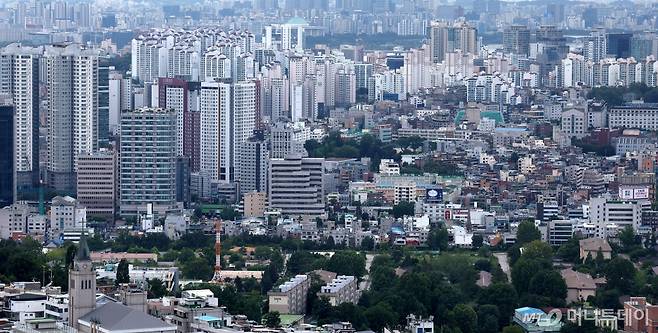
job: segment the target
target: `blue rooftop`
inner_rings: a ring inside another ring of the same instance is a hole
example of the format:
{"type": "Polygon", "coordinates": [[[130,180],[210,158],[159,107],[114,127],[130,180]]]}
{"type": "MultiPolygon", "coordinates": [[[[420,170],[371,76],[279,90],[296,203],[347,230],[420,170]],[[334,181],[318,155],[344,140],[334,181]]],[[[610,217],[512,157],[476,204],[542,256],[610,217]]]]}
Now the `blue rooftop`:
{"type": "Polygon", "coordinates": [[[517,313],[525,315],[534,314],[546,314],[541,310],[536,308],[528,307],[523,307],[515,310],[517,313]]]}
{"type": "Polygon", "coordinates": [[[204,316],[194,317],[199,320],[209,322],[222,320],[219,318],[214,316],[206,315],[202,315],[204,316]]]}

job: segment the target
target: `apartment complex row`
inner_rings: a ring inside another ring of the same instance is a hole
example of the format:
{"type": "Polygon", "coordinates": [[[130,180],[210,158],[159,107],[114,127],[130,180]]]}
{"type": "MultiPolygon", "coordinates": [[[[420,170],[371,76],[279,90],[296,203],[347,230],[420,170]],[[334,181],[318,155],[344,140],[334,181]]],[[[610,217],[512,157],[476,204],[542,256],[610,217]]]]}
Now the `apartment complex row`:
{"type": "MultiPolygon", "coordinates": [[[[284,314],[304,314],[306,310],[307,297],[311,282],[310,275],[298,275],[268,293],[269,303],[269,311],[284,314]]],[[[317,295],[320,297],[327,297],[330,303],[334,306],[344,303],[357,303],[359,295],[357,279],[353,276],[347,276],[341,275],[330,281],[327,285],[323,286],[317,295]]]]}

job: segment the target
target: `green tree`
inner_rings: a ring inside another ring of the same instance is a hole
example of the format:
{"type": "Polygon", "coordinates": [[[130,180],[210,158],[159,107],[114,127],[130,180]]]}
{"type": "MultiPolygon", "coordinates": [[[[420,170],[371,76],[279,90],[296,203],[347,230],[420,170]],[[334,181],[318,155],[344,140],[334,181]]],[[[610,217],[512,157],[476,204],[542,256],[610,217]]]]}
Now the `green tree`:
{"type": "Polygon", "coordinates": [[[297,251],[292,253],[287,263],[287,274],[291,275],[302,274],[310,271],[315,269],[319,269],[325,267],[327,259],[323,256],[318,254],[313,254],[307,251],[297,251]]]}
{"type": "Polygon", "coordinates": [[[277,281],[279,276],[275,262],[271,262],[265,269],[261,281],[261,285],[262,293],[265,294],[272,289],[273,285],[277,281]]]}
{"type": "Polygon", "coordinates": [[[365,273],[365,256],[354,251],[338,251],[329,259],[326,266],[327,270],[334,272],[340,275],[351,275],[361,278],[365,273]]]}
{"type": "Polygon", "coordinates": [[[535,240],[524,244],[521,257],[523,258],[535,260],[535,259],[546,260],[551,261],[553,253],[551,246],[546,243],[539,240],[535,240]]]}
{"type": "Polygon", "coordinates": [[[391,327],[397,323],[398,315],[387,302],[380,302],[364,311],[364,314],[368,321],[370,328],[375,332],[382,332],[385,327],[391,327]]]}
{"type": "Polygon", "coordinates": [[[470,305],[465,304],[457,304],[453,310],[453,314],[455,323],[458,328],[464,333],[473,333],[477,331],[477,320],[478,322],[477,314],[470,305]]]}
{"type": "Polygon", "coordinates": [[[129,270],[129,266],[128,262],[124,259],[121,259],[117,267],[116,277],[115,282],[116,285],[122,284],[131,282],[130,281],[129,270]]]}
{"type": "Polygon", "coordinates": [[[480,234],[474,234],[472,238],[472,244],[473,248],[478,249],[483,245],[483,236],[480,234]]]}
{"type": "Polygon", "coordinates": [[[479,305],[477,313],[478,323],[478,328],[480,333],[496,333],[500,332],[499,327],[499,321],[500,313],[498,307],[495,305],[489,304],[479,305]]]}
{"type": "Polygon", "coordinates": [[[147,279],[148,289],[148,298],[160,298],[168,294],[166,287],[161,279],[157,278],[152,278],[154,279],[147,279]]]}
{"type": "Polygon", "coordinates": [[[495,283],[481,291],[479,298],[479,304],[494,304],[498,307],[500,315],[499,322],[501,326],[509,323],[509,318],[514,315],[514,311],[518,306],[518,296],[516,291],[513,286],[507,283],[495,283]]]}
{"type": "Polygon", "coordinates": [[[565,282],[560,273],[554,270],[543,270],[534,275],[530,281],[529,292],[535,294],[550,298],[554,302],[557,300],[564,300],[567,295],[567,287],[565,282]]]}
{"type": "Polygon", "coordinates": [[[77,251],[77,247],[72,243],[66,247],[65,265],[68,270],[72,265],[77,251]]]}
{"type": "Polygon", "coordinates": [[[404,216],[414,216],[415,212],[415,206],[414,202],[402,201],[395,205],[393,206],[392,213],[395,218],[401,218],[404,216]]]}
{"type": "Polygon", "coordinates": [[[334,309],[326,297],[321,297],[314,302],[312,308],[312,314],[317,320],[319,324],[326,324],[331,323],[335,321],[336,314],[334,309]]]}
{"type": "Polygon", "coordinates": [[[528,220],[520,223],[517,230],[517,235],[516,244],[522,245],[528,243],[532,241],[541,239],[541,234],[538,228],[536,227],[534,221],[528,220]]]}
{"type": "Polygon", "coordinates": [[[520,326],[516,325],[510,325],[503,328],[502,333],[524,333],[524,331],[520,326]]]}
{"type": "Polygon", "coordinates": [[[428,245],[431,250],[439,250],[444,251],[448,249],[449,243],[449,234],[447,228],[443,227],[436,226],[431,229],[428,236],[428,245]]]}
{"type": "Polygon", "coordinates": [[[635,273],[635,268],[629,260],[619,257],[610,260],[606,266],[605,275],[607,282],[607,286],[610,288],[615,288],[623,292],[629,291],[632,285],[635,273]]]}
{"type": "Polygon", "coordinates": [[[474,264],[474,265],[477,270],[490,272],[491,270],[491,261],[488,259],[478,259],[474,264]]]}
{"type": "Polygon", "coordinates": [[[220,213],[220,217],[224,220],[234,220],[241,216],[240,215],[235,209],[231,208],[223,208],[220,213]]]}
{"type": "Polygon", "coordinates": [[[342,303],[335,307],[335,316],[338,321],[344,321],[352,323],[353,327],[357,330],[363,330],[367,329],[368,325],[363,309],[359,306],[351,303],[342,303]]]}
{"type": "Polygon", "coordinates": [[[618,237],[624,251],[629,252],[634,249],[640,245],[640,239],[635,233],[631,226],[627,226],[619,233],[618,237]]]}
{"type": "Polygon", "coordinates": [[[262,319],[266,327],[271,328],[276,328],[280,327],[281,323],[280,315],[279,312],[275,311],[273,312],[269,312],[264,315],[262,319]]]}
{"type": "Polygon", "coordinates": [[[184,263],[181,269],[182,275],[187,278],[192,279],[209,280],[212,276],[213,271],[211,266],[204,258],[196,257],[184,263]]]}
{"type": "Polygon", "coordinates": [[[268,246],[257,246],[254,251],[254,257],[258,259],[263,260],[270,259],[271,255],[272,257],[273,252],[272,248],[268,246]]]}
{"type": "Polygon", "coordinates": [[[532,278],[537,273],[542,270],[547,269],[546,264],[536,260],[527,259],[522,257],[515,263],[511,270],[512,283],[519,294],[527,293],[529,286],[530,282],[532,278]]]}
{"type": "Polygon", "coordinates": [[[366,251],[373,251],[375,247],[375,243],[373,238],[369,236],[368,236],[364,238],[361,243],[361,250],[366,251]]]}
{"type": "Polygon", "coordinates": [[[574,263],[578,262],[580,257],[579,246],[579,237],[572,237],[565,243],[560,246],[557,251],[557,256],[567,261],[574,263]]]}

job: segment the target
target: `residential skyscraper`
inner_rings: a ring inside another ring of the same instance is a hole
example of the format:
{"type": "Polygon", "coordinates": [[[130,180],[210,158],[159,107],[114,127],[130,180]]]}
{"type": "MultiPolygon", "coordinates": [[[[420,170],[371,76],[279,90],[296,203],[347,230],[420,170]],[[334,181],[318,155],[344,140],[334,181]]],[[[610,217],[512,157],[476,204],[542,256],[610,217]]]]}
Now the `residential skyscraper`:
{"type": "Polygon", "coordinates": [[[46,83],[48,93],[47,97],[48,143],[47,184],[52,190],[74,193],[76,185],[75,176],[77,169],[77,159],[79,155],[90,153],[98,149],[98,57],[94,50],[85,50],[78,45],[58,46],[46,46],[45,55],[47,74],[46,83]]]}
{"type": "Polygon", "coordinates": [[[174,78],[159,78],[158,81],[158,107],[165,109],[172,109],[176,112],[177,118],[177,156],[183,156],[184,136],[185,129],[183,120],[185,113],[189,112],[189,100],[188,93],[189,91],[187,82],[183,80],[174,78]]]}
{"type": "Polygon", "coordinates": [[[132,111],[124,111],[121,118],[120,167],[120,210],[122,215],[135,215],[146,210],[147,204],[153,204],[153,209],[160,214],[176,209],[176,112],[170,109],[152,108],[143,108],[132,111]]]}
{"type": "Polygon", "coordinates": [[[131,78],[126,78],[120,73],[111,71],[109,79],[109,115],[108,126],[110,131],[117,132],[120,124],[120,115],[123,110],[133,110],[132,85],[131,78]]]}
{"type": "Polygon", "coordinates": [[[14,108],[11,104],[11,100],[9,96],[6,101],[0,100],[0,208],[13,204],[15,191],[14,174],[14,108]]]}
{"type": "Polygon", "coordinates": [[[172,78],[159,78],[158,85],[159,94],[158,99],[160,108],[170,108],[176,110],[178,127],[177,132],[177,156],[185,156],[189,158],[189,167],[194,172],[198,171],[200,166],[200,114],[197,110],[193,110],[194,102],[198,101],[198,95],[199,85],[188,82],[184,80],[172,78]]]}
{"type": "Polygon", "coordinates": [[[270,133],[270,142],[271,146],[270,151],[270,157],[280,159],[291,154],[298,154],[303,156],[307,156],[307,153],[304,147],[305,139],[304,128],[296,128],[289,123],[275,123],[272,127],[270,133]]]}
{"type": "Polygon", "coordinates": [[[236,179],[240,184],[240,193],[245,193],[254,191],[259,192],[267,192],[267,176],[269,160],[269,143],[264,137],[262,131],[256,131],[259,132],[249,139],[238,148],[236,159],[236,179]]]}
{"type": "Polygon", "coordinates": [[[36,189],[39,184],[39,75],[39,64],[42,53],[42,48],[23,47],[17,44],[12,44],[1,50],[0,57],[0,93],[10,94],[14,108],[14,124],[15,128],[14,147],[17,199],[32,196],[36,197],[36,189]]]}
{"type": "Polygon", "coordinates": [[[100,58],[98,70],[98,113],[97,118],[98,126],[98,143],[99,147],[107,147],[109,144],[110,124],[109,126],[110,108],[110,71],[112,67],[108,66],[108,58],[100,58]]]}
{"type": "Polygon", "coordinates": [[[445,59],[446,53],[453,52],[456,50],[460,50],[465,53],[478,54],[477,43],[477,32],[476,28],[469,25],[468,23],[461,21],[450,24],[443,22],[434,21],[428,29],[429,33],[431,58],[434,63],[440,63],[445,59]]]}
{"type": "Polygon", "coordinates": [[[520,55],[528,55],[530,47],[530,31],[527,26],[519,25],[513,25],[505,29],[503,33],[503,44],[504,52],[509,53],[520,55]]]}
{"type": "Polygon", "coordinates": [[[200,127],[202,135],[200,141],[200,170],[205,172],[210,176],[212,181],[219,182],[232,182],[234,178],[235,158],[237,149],[249,139],[255,129],[256,113],[256,86],[254,82],[225,83],[221,82],[203,82],[201,87],[200,102],[200,127]]]}
{"type": "Polygon", "coordinates": [[[605,29],[601,28],[596,28],[591,31],[589,37],[585,38],[583,49],[583,55],[585,56],[585,60],[588,61],[597,62],[606,57],[607,53],[607,40],[606,36],[605,29]]]}

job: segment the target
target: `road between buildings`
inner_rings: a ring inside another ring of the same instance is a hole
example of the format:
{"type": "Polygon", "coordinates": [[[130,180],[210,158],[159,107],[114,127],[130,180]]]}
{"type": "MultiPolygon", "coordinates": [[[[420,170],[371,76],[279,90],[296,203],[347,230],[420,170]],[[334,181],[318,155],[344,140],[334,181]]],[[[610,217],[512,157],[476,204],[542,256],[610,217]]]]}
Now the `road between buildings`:
{"type": "Polygon", "coordinates": [[[507,253],[503,252],[496,252],[492,254],[498,259],[498,261],[500,266],[503,271],[507,276],[509,282],[511,283],[511,275],[509,263],[507,253]]]}

